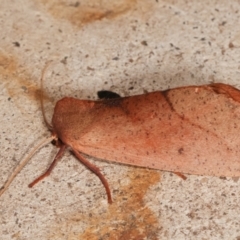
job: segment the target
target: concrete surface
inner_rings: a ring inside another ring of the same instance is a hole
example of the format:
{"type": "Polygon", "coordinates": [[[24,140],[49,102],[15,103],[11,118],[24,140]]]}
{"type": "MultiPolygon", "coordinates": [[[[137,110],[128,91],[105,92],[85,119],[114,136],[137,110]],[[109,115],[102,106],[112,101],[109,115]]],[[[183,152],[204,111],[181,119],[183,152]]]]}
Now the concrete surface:
{"type": "MultiPolygon", "coordinates": [[[[48,117],[51,117],[54,103],[63,96],[96,99],[96,92],[103,89],[115,91],[124,96],[192,84],[203,84],[213,82],[229,83],[240,89],[240,33],[239,29],[240,9],[239,1],[230,0],[216,1],[132,0],[111,1],[23,0],[2,1],[0,9],[1,34],[0,39],[0,99],[1,109],[0,113],[1,125],[0,143],[1,147],[0,158],[0,183],[3,183],[17,164],[39,139],[49,135],[42,118],[39,101],[40,77],[43,68],[48,60],[54,60],[56,64],[52,66],[44,83],[45,101],[48,117]]],[[[49,177],[31,189],[27,187],[29,183],[42,173],[50,163],[56,152],[56,148],[51,143],[37,153],[14,181],[8,190],[0,199],[0,240],[15,239],[21,240],[30,239],[40,240],[47,239],[79,240],[84,239],[132,239],[136,240],[149,239],[173,240],[190,239],[219,239],[240,240],[240,183],[238,178],[226,178],[189,176],[186,181],[170,173],[132,167],[90,159],[99,166],[109,181],[114,201],[112,205],[107,204],[105,192],[98,178],[78,163],[70,153],[66,154],[49,177]]]]}

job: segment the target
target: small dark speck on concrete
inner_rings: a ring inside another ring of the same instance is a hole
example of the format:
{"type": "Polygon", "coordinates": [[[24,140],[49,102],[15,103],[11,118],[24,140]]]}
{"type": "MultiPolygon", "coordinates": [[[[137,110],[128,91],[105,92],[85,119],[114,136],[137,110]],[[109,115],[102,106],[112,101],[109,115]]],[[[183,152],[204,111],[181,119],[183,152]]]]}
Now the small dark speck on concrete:
{"type": "Polygon", "coordinates": [[[221,178],[220,176],[220,179],[225,180],[228,178],[222,176],[221,178]]]}
{"type": "Polygon", "coordinates": [[[94,71],[95,69],[91,67],[87,66],[87,70],[94,71]]]}
{"type": "Polygon", "coordinates": [[[128,90],[133,90],[134,89],[133,85],[132,87],[129,87],[128,90]]]}
{"type": "Polygon", "coordinates": [[[78,1],[74,3],[69,5],[69,6],[74,7],[79,7],[80,5],[80,3],[78,1]]]}
{"type": "Polygon", "coordinates": [[[18,42],[13,42],[13,43],[16,47],[20,47],[20,43],[18,42]]]}
{"type": "Polygon", "coordinates": [[[228,48],[233,48],[234,46],[232,42],[230,42],[228,46],[230,47],[228,48]]]}
{"type": "Polygon", "coordinates": [[[175,48],[176,50],[180,50],[180,48],[175,46],[171,43],[170,42],[170,46],[175,48]]]}
{"type": "Polygon", "coordinates": [[[146,42],[145,40],[141,42],[142,45],[147,46],[148,46],[147,40],[146,42]]]}
{"type": "Polygon", "coordinates": [[[117,60],[115,61],[119,60],[119,57],[115,57],[113,58],[111,59],[113,60],[117,60]]]}
{"type": "Polygon", "coordinates": [[[8,100],[9,102],[11,99],[11,97],[9,97],[8,100]]]}
{"type": "Polygon", "coordinates": [[[23,89],[25,93],[29,91],[28,90],[26,86],[21,86],[21,89],[23,89]]]}
{"type": "Polygon", "coordinates": [[[69,57],[65,56],[61,61],[61,64],[62,62],[65,66],[67,63],[67,58],[69,57]]]}

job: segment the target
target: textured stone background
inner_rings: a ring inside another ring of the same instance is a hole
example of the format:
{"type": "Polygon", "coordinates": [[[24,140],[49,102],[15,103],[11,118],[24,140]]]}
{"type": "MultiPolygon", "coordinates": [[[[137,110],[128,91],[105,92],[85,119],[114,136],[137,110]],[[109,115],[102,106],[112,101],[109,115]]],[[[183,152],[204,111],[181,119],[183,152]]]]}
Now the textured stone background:
{"type": "MultiPolygon", "coordinates": [[[[49,135],[42,118],[39,101],[40,75],[47,61],[54,60],[55,64],[49,69],[47,79],[44,83],[45,101],[48,116],[51,117],[54,103],[63,96],[96,99],[96,91],[104,89],[115,91],[126,96],[178,86],[216,82],[228,83],[240,88],[240,33],[239,29],[240,7],[239,1],[229,0],[218,1],[130,0],[110,1],[30,0],[1,1],[0,16],[1,29],[0,44],[0,102],[1,106],[0,117],[1,122],[0,147],[0,183],[2,184],[17,164],[39,139],[49,135]]],[[[31,161],[17,177],[8,190],[0,199],[0,234],[2,240],[13,239],[33,239],[37,240],[50,239],[76,240],[87,239],[132,239],[136,240],[149,239],[173,240],[186,239],[240,239],[240,183],[238,178],[226,178],[189,176],[186,181],[170,173],[126,166],[91,159],[98,165],[109,180],[114,200],[112,205],[107,204],[105,192],[98,178],[78,163],[70,153],[66,154],[57,166],[52,175],[31,189],[26,186],[47,168],[56,152],[56,148],[50,144],[38,152],[31,161]]]]}

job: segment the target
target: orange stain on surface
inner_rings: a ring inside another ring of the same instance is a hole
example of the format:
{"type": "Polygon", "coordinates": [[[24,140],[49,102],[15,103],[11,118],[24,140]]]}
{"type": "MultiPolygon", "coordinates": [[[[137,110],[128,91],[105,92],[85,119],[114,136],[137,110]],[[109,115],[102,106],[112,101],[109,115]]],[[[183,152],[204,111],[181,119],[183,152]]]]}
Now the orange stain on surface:
{"type": "MultiPolygon", "coordinates": [[[[28,98],[33,99],[39,101],[40,97],[39,85],[34,81],[31,80],[31,76],[26,69],[20,65],[16,56],[13,56],[0,51],[0,83],[3,83],[9,94],[9,97],[12,98],[19,95],[19,94],[23,95],[25,94],[28,98]]],[[[50,98],[45,95],[44,94],[44,99],[50,100],[50,98]]]]}
{"type": "Polygon", "coordinates": [[[147,207],[144,198],[150,187],[159,182],[160,178],[159,172],[142,168],[135,168],[127,175],[131,182],[124,186],[120,186],[118,190],[113,192],[114,201],[113,204],[107,206],[107,208],[103,210],[99,207],[94,207],[94,209],[89,209],[89,211],[85,211],[85,214],[77,213],[66,217],[66,221],[63,220],[59,221],[59,225],[54,228],[51,228],[54,233],[50,236],[50,240],[54,235],[55,239],[59,234],[59,237],[66,236],[66,239],[77,240],[83,239],[100,240],[142,240],[146,239],[157,240],[160,227],[159,228],[159,223],[154,211],[147,207]],[[80,229],[78,234],[75,229],[80,229]],[[84,229],[83,225],[87,226],[84,229]],[[73,229],[75,230],[73,235],[73,229]]]}
{"type": "Polygon", "coordinates": [[[115,0],[111,1],[105,0],[89,0],[77,1],[74,3],[70,3],[66,0],[50,0],[52,1],[44,0],[38,0],[38,2],[44,4],[47,9],[55,18],[60,19],[64,19],[70,21],[74,25],[81,27],[84,24],[91,23],[101,19],[106,18],[111,19],[123,15],[132,10],[133,10],[140,0],[115,0]]]}

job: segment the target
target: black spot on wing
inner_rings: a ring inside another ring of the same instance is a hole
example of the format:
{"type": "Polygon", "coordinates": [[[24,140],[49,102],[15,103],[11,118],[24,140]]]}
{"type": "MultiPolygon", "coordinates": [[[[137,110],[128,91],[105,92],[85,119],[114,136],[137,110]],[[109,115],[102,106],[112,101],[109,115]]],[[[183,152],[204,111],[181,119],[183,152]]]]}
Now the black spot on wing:
{"type": "Polygon", "coordinates": [[[102,90],[103,91],[98,91],[97,94],[99,99],[113,99],[120,98],[122,97],[118,94],[114,92],[110,91],[102,90]]]}

